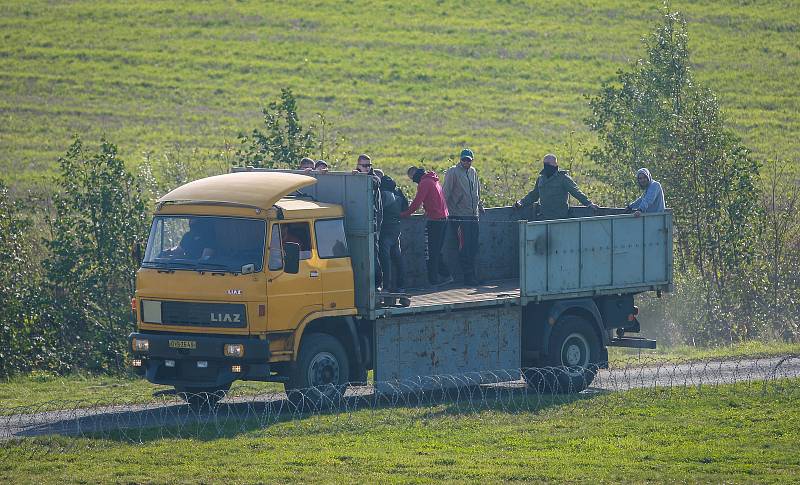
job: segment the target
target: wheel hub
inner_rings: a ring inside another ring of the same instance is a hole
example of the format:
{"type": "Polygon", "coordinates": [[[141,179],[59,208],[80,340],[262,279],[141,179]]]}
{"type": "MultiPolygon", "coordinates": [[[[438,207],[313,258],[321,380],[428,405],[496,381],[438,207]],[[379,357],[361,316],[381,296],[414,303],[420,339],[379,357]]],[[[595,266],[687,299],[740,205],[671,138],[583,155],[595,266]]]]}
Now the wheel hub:
{"type": "Polygon", "coordinates": [[[334,355],[328,352],[321,352],[313,358],[309,366],[309,370],[308,381],[310,385],[314,387],[339,383],[339,364],[334,355]]]}
{"type": "Polygon", "coordinates": [[[580,348],[576,345],[572,344],[567,347],[566,352],[566,364],[570,366],[576,366],[580,364],[581,358],[581,352],[580,348]]]}
{"type": "Polygon", "coordinates": [[[561,352],[562,365],[570,367],[587,367],[589,359],[589,345],[585,337],[579,333],[571,333],[564,341],[561,352]]]}

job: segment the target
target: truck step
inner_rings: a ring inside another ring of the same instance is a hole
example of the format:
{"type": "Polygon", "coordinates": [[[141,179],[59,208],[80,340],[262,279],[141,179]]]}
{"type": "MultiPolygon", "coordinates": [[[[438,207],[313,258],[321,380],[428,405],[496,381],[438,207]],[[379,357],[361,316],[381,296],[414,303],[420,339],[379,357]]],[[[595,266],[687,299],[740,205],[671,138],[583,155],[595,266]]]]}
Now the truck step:
{"type": "Polygon", "coordinates": [[[610,340],[609,347],[621,347],[645,349],[656,349],[657,342],[654,340],[637,337],[624,337],[620,338],[614,338],[610,340]]]}
{"type": "Polygon", "coordinates": [[[411,301],[407,293],[382,292],[378,292],[377,295],[377,299],[380,307],[407,307],[411,305],[411,301]]]}

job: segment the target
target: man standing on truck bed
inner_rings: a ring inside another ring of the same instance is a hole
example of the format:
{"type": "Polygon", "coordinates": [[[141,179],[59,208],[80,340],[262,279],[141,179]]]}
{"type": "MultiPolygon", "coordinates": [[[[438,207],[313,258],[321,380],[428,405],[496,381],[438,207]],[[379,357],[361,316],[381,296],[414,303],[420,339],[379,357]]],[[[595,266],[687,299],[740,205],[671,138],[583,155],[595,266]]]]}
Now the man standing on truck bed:
{"type": "Polygon", "coordinates": [[[449,222],[455,233],[458,244],[459,260],[463,272],[465,285],[477,285],[475,262],[478,250],[479,230],[479,214],[484,210],[480,195],[481,191],[476,169],[472,166],[474,155],[471,149],[465,147],[460,154],[460,162],[446,171],[443,189],[449,214],[449,222]]]}
{"type": "Polygon", "coordinates": [[[379,257],[383,273],[384,289],[390,292],[399,292],[404,286],[404,264],[400,244],[401,228],[400,230],[401,213],[409,205],[391,177],[376,169],[375,173],[381,178],[381,198],[383,209],[383,215],[379,241],[379,257]]]}
{"type": "Polygon", "coordinates": [[[380,231],[382,224],[383,212],[380,188],[381,179],[375,173],[371,162],[371,158],[366,154],[362,154],[358,156],[356,168],[353,173],[367,174],[371,177],[373,184],[373,200],[374,222],[373,227],[375,235],[374,248],[375,284],[376,288],[383,287],[383,277],[381,264],[379,258],[379,245],[380,231]]]}
{"type": "Polygon", "coordinates": [[[637,172],[637,183],[644,192],[639,198],[627,206],[628,210],[633,212],[637,217],[642,213],[665,212],[665,203],[663,191],[661,184],[657,181],[653,180],[652,176],[647,168],[640,168],[637,172]]]}
{"type": "Polygon", "coordinates": [[[569,207],[568,198],[570,194],[584,205],[594,209],[598,208],[577,186],[566,170],[559,170],[556,155],[547,153],[543,160],[544,166],[536,181],[534,189],[523,198],[514,204],[514,208],[519,209],[529,206],[538,200],[540,203],[542,219],[547,220],[569,218],[569,207]]]}
{"type": "Polygon", "coordinates": [[[425,211],[426,223],[425,233],[426,243],[426,260],[429,283],[433,286],[449,284],[453,279],[442,258],[442,251],[447,223],[448,211],[437,173],[413,166],[408,169],[407,174],[411,180],[418,184],[418,190],[408,209],[401,213],[401,217],[409,217],[422,205],[425,211]]]}

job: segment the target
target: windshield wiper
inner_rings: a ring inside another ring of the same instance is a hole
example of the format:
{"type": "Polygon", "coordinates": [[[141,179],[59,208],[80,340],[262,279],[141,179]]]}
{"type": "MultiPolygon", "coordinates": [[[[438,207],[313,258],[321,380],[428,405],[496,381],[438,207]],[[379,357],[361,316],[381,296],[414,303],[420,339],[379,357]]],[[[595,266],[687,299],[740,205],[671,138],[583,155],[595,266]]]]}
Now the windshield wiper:
{"type": "Polygon", "coordinates": [[[143,261],[142,264],[143,266],[146,265],[159,268],[169,268],[174,266],[181,267],[192,268],[196,267],[196,264],[192,263],[177,261],[153,262],[155,261],[143,261]]]}
{"type": "Polygon", "coordinates": [[[226,272],[234,272],[229,269],[228,265],[216,263],[209,263],[206,262],[202,263],[198,263],[195,269],[199,271],[216,268],[222,269],[226,272]]]}

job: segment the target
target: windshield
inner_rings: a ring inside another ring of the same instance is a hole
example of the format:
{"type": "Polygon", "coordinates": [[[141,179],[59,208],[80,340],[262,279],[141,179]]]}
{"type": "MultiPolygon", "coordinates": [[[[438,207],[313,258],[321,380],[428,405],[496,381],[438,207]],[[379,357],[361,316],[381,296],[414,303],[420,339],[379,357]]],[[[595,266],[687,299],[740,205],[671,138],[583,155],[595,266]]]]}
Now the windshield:
{"type": "Polygon", "coordinates": [[[245,268],[246,272],[260,272],[263,266],[266,226],[264,220],[226,217],[198,216],[156,216],[153,221],[142,266],[153,268],[180,269],[237,272],[242,272],[244,266],[253,265],[252,269],[245,268]]]}

